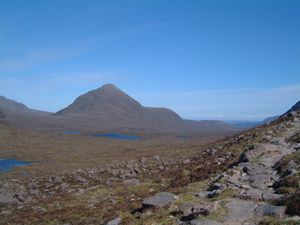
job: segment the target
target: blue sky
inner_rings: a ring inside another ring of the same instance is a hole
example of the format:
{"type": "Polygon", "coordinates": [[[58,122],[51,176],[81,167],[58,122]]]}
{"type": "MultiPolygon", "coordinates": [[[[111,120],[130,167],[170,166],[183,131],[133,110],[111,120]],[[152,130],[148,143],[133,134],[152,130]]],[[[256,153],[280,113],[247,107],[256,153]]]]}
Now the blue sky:
{"type": "Polygon", "coordinates": [[[300,1],[296,0],[171,0],[84,0],[60,0],[42,1],[0,0],[0,94],[24,103],[30,107],[54,112],[70,104],[77,96],[106,83],[113,83],[146,106],[160,106],[169,107],[185,118],[204,119],[223,119],[256,120],[283,112],[300,99],[300,1]]]}

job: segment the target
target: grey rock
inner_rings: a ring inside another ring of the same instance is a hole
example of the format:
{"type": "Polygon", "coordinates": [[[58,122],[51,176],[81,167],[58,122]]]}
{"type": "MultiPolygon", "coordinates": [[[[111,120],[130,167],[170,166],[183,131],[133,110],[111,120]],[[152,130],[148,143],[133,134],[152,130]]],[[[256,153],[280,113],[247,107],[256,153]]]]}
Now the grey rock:
{"type": "Polygon", "coordinates": [[[180,213],[181,212],[185,217],[188,216],[196,214],[201,214],[206,216],[207,215],[211,213],[215,208],[213,203],[205,202],[195,202],[197,203],[191,202],[187,202],[182,204],[179,206],[180,213]]]}
{"type": "Polygon", "coordinates": [[[285,206],[275,206],[268,204],[264,204],[266,205],[259,206],[255,211],[255,215],[260,216],[275,216],[282,217],[284,215],[286,208],[285,206]]]}
{"type": "Polygon", "coordinates": [[[210,198],[212,198],[220,194],[223,190],[215,190],[208,192],[208,193],[207,197],[210,198]]]}
{"type": "Polygon", "coordinates": [[[157,155],[156,155],[152,157],[154,158],[152,159],[159,161],[160,161],[160,157],[157,155]]]}
{"type": "Polygon", "coordinates": [[[13,212],[10,210],[2,210],[0,213],[2,215],[11,215],[13,212]]]}
{"type": "Polygon", "coordinates": [[[272,193],[273,192],[264,191],[262,195],[262,200],[265,201],[276,201],[283,197],[283,195],[272,193]]]}
{"type": "Polygon", "coordinates": [[[14,200],[10,194],[6,193],[0,193],[0,205],[5,204],[11,203],[15,201],[14,200]]]}
{"type": "Polygon", "coordinates": [[[119,225],[121,222],[122,221],[121,218],[116,218],[106,223],[106,225],[119,225]]]}
{"type": "Polygon", "coordinates": [[[267,174],[257,174],[259,175],[250,176],[248,180],[252,187],[262,189],[266,189],[274,184],[275,180],[273,177],[267,174]]]}
{"type": "Polygon", "coordinates": [[[231,199],[229,203],[226,204],[226,206],[228,210],[228,215],[225,219],[225,221],[240,222],[242,222],[252,217],[255,209],[257,206],[256,204],[250,201],[241,200],[237,199],[231,199]]]}
{"type": "Polygon", "coordinates": [[[166,206],[173,202],[177,199],[177,196],[171,193],[165,192],[160,192],[162,193],[158,193],[155,195],[150,197],[143,200],[143,205],[146,206],[151,206],[161,208],[166,206]]]}
{"type": "Polygon", "coordinates": [[[53,183],[58,183],[56,184],[61,183],[63,182],[63,181],[60,176],[52,176],[51,178],[53,183]]]}
{"type": "Polygon", "coordinates": [[[287,167],[288,170],[297,170],[299,166],[294,160],[292,160],[288,162],[287,167]]]}
{"type": "Polygon", "coordinates": [[[278,146],[277,145],[269,144],[256,144],[253,149],[248,150],[242,153],[242,154],[240,158],[240,162],[246,162],[250,161],[255,158],[267,152],[271,152],[277,150],[278,148],[278,146]]]}
{"type": "Polygon", "coordinates": [[[243,172],[248,173],[246,174],[253,176],[251,175],[264,174],[272,174],[273,172],[270,168],[266,168],[265,166],[257,164],[258,163],[252,163],[246,162],[248,163],[242,163],[241,162],[240,167],[242,167],[243,172]]]}
{"type": "Polygon", "coordinates": [[[186,165],[191,163],[191,160],[189,159],[185,159],[185,161],[184,159],[182,163],[186,165]]]}
{"type": "Polygon", "coordinates": [[[76,175],[75,177],[74,177],[76,181],[80,182],[81,183],[87,183],[88,182],[87,179],[86,179],[83,177],[77,174],[76,175]]]}
{"type": "Polygon", "coordinates": [[[15,194],[15,197],[19,202],[24,203],[26,201],[25,197],[25,193],[22,191],[18,192],[15,194]]]}
{"type": "Polygon", "coordinates": [[[140,181],[138,179],[132,178],[133,179],[128,179],[124,181],[123,182],[124,185],[129,185],[127,186],[131,185],[135,185],[140,184],[140,181]]]}
{"type": "Polygon", "coordinates": [[[222,225],[222,224],[216,221],[207,219],[196,219],[191,221],[187,224],[192,225],[222,225]]]}
{"type": "Polygon", "coordinates": [[[239,194],[239,196],[241,199],[248,200],[260,201],[262,199],[263,191],[260,189],[251,188],[251,189],[246,190],[246,191],[239,194]]]}
{"type": "Polygon", "coordinates": [[[225,190],[226,189],[226,185],[224,184],[219,183],[215,183],[211,185],[209,190],[225,190]]]}

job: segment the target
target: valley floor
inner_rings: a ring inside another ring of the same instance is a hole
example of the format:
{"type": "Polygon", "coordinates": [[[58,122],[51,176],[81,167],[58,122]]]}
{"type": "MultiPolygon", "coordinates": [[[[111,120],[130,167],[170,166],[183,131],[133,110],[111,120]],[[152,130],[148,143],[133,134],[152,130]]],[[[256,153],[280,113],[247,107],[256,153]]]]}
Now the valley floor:
{"type": "MultiPolygon", "coordinates": [[[[259,225],[274,224],[300,224],[300,193],[299,189],[300,175],[300,114],[292,114],[269,124],[211,144],[201,145],[194,143],[178,143],[160,155],[138,155],[139,160],[126,160],[105,165],[88,167],[54,175],[35,176],[25,179],[6,179],[1,182],[0,195],[1,211],[0,224],[106,224],[110,225],[125,224],[200,225],[237,224],[259,225]]],[[[162,148],[150,142],[148,146],[162,148]]]]}

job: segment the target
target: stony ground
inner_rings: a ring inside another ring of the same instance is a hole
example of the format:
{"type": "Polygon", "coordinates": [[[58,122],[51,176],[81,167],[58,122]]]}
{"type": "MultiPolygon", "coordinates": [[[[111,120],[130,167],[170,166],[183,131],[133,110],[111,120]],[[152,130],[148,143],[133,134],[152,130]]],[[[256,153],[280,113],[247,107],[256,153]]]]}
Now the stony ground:
{"type": "Polygon", "coordinates": [[[106,224],[110,225],[123,224],[149,224],[212,225],[225,224],[229,225],[242,224],[300,224],[300,150],[300,116],[297,112],[292,113],[272,123],[223,140],[187,155],[183,151],[165,157],[155,156],[100,167],[81,169],[58,175],[33,177],[21,180],[15,179],[7,179],[2,182],[0,188],[0,224],[106,224]]]}

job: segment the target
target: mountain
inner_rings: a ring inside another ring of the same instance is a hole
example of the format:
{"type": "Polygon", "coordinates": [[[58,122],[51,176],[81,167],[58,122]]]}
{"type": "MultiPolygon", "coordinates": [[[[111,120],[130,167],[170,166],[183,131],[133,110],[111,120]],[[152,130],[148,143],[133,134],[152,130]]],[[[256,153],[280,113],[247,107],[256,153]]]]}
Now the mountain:
{"type": "Polygon", "coordinates": [[[289,109],[285,114],[289,113],[293,111],[295,111],[300,112],[300,101],[299,101],[289,109]]]}
{"type": "Polygon", "coordinates": [[[100,128],[108,130],[129,130],[161,132],[205,132],[208,127],[218,132],[222,132],[230,130],[235,130],[230,126],[222,122],[218,122],[210,123],[185,121],[180,116],[170,109],[164,108],[159,108],[145,107],[128,95],[113,85],[111,84],[106,84],[100,88],[86,93],[80,96],[69,106],[55,113],[54,116],[71,117],[88,121],[94,121],[94,123],[98,123],[100,128]]]}
{"type": "Polygon", "coordinates": [[[23,104],[10,99],[5,98],[4,96],[0,96],[0,109],[4,110],[19,111],[26,111],[30,109],[25,105],[23,104]]]}
{"type": "Polygon", "coordinates": [[[31,109],[21,103],[2,97],[0,103],[0,108],[5,114],[8,122],[16,127],[46,132],[62,132],[72,130],[79,130],[86,133],[103,132],[139,132],[155,134],[171,134],[209,136],[222,136],[232,134],[238,131],[238,129],[221,121],[195,121],[183,120],[180,116],[170,109],[164,108],[145,107],[112,84],[107,84],[97,89],[90,91],[80,96],[69,106],[53,114],[48,112],[44,112],[31,109]]]}

